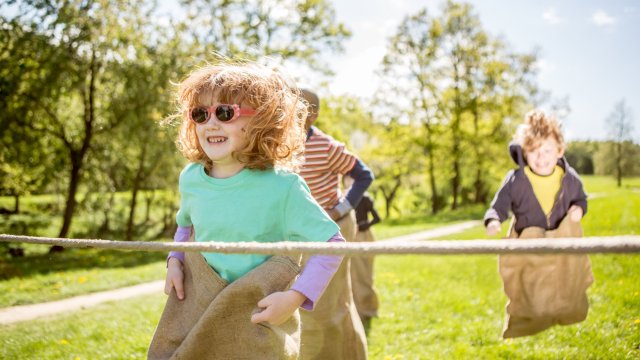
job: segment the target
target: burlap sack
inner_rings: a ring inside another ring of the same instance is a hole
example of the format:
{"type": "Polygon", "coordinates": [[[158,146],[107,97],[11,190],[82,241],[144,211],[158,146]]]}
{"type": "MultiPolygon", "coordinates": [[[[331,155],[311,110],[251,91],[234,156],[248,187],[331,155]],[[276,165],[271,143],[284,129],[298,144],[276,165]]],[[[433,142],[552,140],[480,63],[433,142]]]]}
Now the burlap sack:
{"type": "MultiPolygon", "coordinates": [[[[349,259],[345,258],[313,311],[301,311],[302,331],[300,358],[304,360],[318,359],[323,360],[359,360],[367,358],[367,345],[364,329],[356,310],[353,300],[350,276],[350,264],[349,259]]],[[[347,241],[354,241],[356,226],[354,214],[350,214],[338,221],[342,234],[347,241]]]]}
{"type": "MultiPolygon", "coordinates": [[[[376,317],[379,305],[378,297],[373,285],[373,280],[374,256],[355,256],[351,258],[351,278],[354,302],[358,313],[361,319],[376,317]]],[[[363,231],[358,231],[355,238],[355,242],[371,242],[375,240],[370,229],[363,231]]]]}
{"type": "Polygon", "coordinates": [[[299,354],[300,338],[299,315],[297,311],[287,322],[278,326],[266,324],[253,324],[250,320],[252,314],[261,310],[257,306],[258,301],[269,294],[287,289],[300,271],[298,263],[287,257],[274,256],[239,279],[228,285],[207,263],[200,253],[185,253],[184,280],[185,300],[178,300],[174,291],[170,294],[148,351],[148,359],[297,359],[299,354]]]}
{"type": "MultiPolygon", "coordinates": [[[[509,338],[533,335],[555,325],[568,325],[583,321],[587,316],[589,306],[586,291],[594,281],[589,258],[586,254],[568,255],[508,255],[499,255],[499,271],[504,284],[504,291],[509,299],[506,308],[507,315],[503,331],[502,338],[509,338]]],[[[581,223],[571,221],[567,215],[556,230],[549,231],[536,227],[525,228],[519,236],[511,229],[509,238],[545,238],[582,237],[581,223]]]]}

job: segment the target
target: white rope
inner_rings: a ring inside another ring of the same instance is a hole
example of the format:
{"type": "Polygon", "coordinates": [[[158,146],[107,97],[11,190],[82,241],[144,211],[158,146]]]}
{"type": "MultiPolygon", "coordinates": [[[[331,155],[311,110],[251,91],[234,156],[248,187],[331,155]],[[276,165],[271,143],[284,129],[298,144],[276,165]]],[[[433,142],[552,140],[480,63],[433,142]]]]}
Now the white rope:
{"type": "Polygon", "coordinates": [[[407,254],[448,254],[452,255],[469,254],[512,254],[535,253],[539,254],[562,253],[640,253],[640,236],[619,236],[572,238],[496,240],[470,240],[391,242],[380,241],[376,242],[329,243],[323,242],[280,242],[268,243],[246,242],[189,242],[185,243],[167,242],[123,241],[88,239],[70,239],[24,236],[0,234],[0,241],[53,245],[76,248],[98,248],[122,250],[155,251],[180,251],[255,254],[302,254],[358,255],[407,254]]]}

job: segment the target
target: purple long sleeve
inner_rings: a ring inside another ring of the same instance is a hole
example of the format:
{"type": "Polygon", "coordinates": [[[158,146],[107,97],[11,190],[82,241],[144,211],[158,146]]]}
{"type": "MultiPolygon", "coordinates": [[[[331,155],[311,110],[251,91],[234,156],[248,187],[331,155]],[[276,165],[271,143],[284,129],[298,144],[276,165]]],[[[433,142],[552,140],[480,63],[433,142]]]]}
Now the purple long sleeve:
{"type": "MultiPolygon", "coordinates": [[[[300,292],[308,298],[301,306],[304,310],[313,310],[316,302],[325,290],[333,276],[340,266],[343,256],[329,255],[315,255],[310,257],[300,276],[292,286],[291,289],[300,292]]],[[[339,232],[328,240],[328,242],[345,242],[345,240],[339,232]]]]}
{"type": "MultiPolygon", "coordinates": [[[[192,227],[181,227],[179,226],[176,231],[174,238],[174,242],[188,242],[190,237],[192,227]]],[[[180,260],[184,265],[184,252],[171,251],[169,254],[167,259],[174,257],[180,260]]]]}

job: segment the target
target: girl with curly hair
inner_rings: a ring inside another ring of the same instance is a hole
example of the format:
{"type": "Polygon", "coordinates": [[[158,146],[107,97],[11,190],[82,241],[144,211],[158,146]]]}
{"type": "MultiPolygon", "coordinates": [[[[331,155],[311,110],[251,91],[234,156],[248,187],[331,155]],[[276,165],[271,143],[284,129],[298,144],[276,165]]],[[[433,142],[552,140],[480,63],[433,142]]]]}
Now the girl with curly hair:
{"type": "MultiPolygon", "coordinates": [[[[263,242],[290,241],[344,241],[337,225],[315,201],[303,179],[294,172],[302,162],[304,150],[304,126],[307,110],[298,90],[278,71],[260,65],[223,63],[198,69],[179,84],[178,100],[181,125],[176,146],[190,162],[182,171],[179,179],[180,207],[176,217],[178,227],[174,240],[182,241],[263,242]]],[[[165,290],[169,297],[149,350],[149,358],[188,358],[201,359],[254,358],[267,359],[298,358],[300,343],[299,307],[311,311],[342,261],[342,256],[314,256],[309,259],[299,277],[300,258],[251,254],[189,253],[172,252],[169,256],[165,290]]]]}

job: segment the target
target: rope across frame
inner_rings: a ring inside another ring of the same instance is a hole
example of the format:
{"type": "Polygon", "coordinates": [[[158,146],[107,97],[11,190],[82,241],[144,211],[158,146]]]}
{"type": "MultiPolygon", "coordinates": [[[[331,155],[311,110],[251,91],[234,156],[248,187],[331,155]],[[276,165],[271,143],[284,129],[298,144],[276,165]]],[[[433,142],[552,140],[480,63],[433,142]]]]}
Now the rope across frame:
{"type": "Polygon", "coordinates": [[[124,241],[93,239],[68,239],[0,234],[0,242],[12,242],[63,246],[71,248],[98,248],[120,250],[151,251],[167,252],[172,251],[229,253],[244,254],[318,254],[354,256],[423,254],[446,255],[503,254],[610,253],[640,253],[640,236],[630,235],[620,236],[571,238],[495,240],[438,240],[361,242],[353,243],[283,242],[264,243],[252,242],[189,242],[182,243],[170,242],[124,241]]]}

